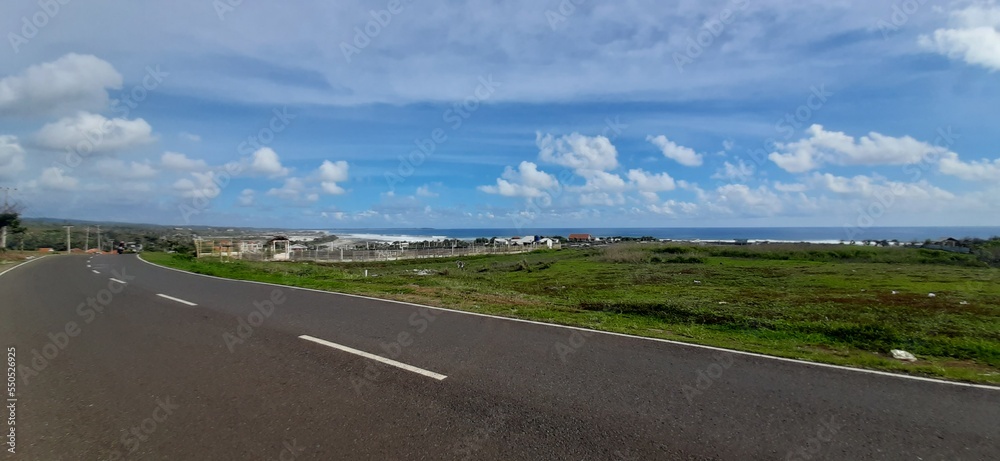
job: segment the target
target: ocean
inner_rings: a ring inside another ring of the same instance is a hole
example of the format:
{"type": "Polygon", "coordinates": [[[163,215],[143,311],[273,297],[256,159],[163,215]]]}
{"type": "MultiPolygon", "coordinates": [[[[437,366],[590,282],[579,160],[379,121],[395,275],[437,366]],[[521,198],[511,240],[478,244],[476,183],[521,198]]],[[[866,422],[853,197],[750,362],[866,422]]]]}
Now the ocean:
{"type": "Polygon", "coordinates": [[[937,240],[949,237],[958,238],[988,238],[1000,235],[1000,227],[873,227],[865,229],[837,227],[764,227],[742,228],[576,228],[490,228],[466,229],[404,228],[330,229],[325,231],[338,236],[378,241],[428,241],[449,239],[472,240],[478,238],[525,236],[531,235],[552,236],[567,236],[574,233],[586,233],[598,237],[639,237],[648,236],[660,239],[718,241],[730,241],[740,239],[755,241],[831,243],[868,240],[897,240],[901,242],[922,242],[928,239],[937,240]]]}

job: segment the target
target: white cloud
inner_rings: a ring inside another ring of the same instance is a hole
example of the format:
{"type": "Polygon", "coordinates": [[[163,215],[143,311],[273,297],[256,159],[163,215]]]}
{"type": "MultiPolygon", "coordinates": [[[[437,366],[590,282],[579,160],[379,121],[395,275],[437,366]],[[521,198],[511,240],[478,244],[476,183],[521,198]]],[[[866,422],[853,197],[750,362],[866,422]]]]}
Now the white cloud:
{"type": "Polygon", "coordinates": [[[885,178],[860,175],[850,178],[828,174],[814,173],[810,180],[813,184],[822,189],[830,191],[840,195],[858,197],[879,200],[884,203],[890,203],[900,199],[920,199],[924,200],[937,199],[955,199],[954,194],[929,184],[924,181],[913,183],[905,183],[885,180],[885,178]]]}
{"type": "Polygon", "coordinates": [[[349,164],[345,161],[332,162],[326,159],[318,169],[322,190],[326,193],[332,195],[340,195],[347,191],[336,183],[347,181],[349,177],[349,164]]]}
{"type": "Polygon", "coordinates": [[[198,160],[189,158],[184,153],[170,152],[168,151],[163,154],[160,160],[161,166],[165,169],[175,171],[202,171],[207,169],[208,167],[207,163],[203,160],[198,159],[198,160]]]}
{"type": "Polygon", "coordinates": [[[183,178],[179,179],[174,183],[173,187],[181,197],[190,198],[215,198],[221,191],[215,179],[214,172],[191,172],[191,178],[183,178]]]}
{"type": "Polygon", "coordinates": [[[716,188],[716,205],[733,213],[763,216],[773,216],[781,212],[784,208],[781,198],[764,186],[753,189],[743,184],[730,184],[716,188]]]}
{"type": "Polygon", "coordinates": [[[157,175],[157,171],[148,163],[142,163],[133,161],[128,163],[118,159],[101,159],[96,164],[100,176],[109,178],[130,179],[148,179],[153,178],[157,175]]]}
{"type": "Polygon", "coordinates": [[[672,216],[676,215],[678,211],[688,215],[696,213],[698,210],[698,205],[690,202],[679,202],[672,199],[661,204],[651,204],[647,206],[647,210],[654,213],[672,216]]]}
{"type": "Polygon", "coordinates": [[[612,206],[621,205],[625,203],[624,195],[620,193],[596,192],[586,193],[580,195],[580,204],[586,206],[612,206]]]}
{"type": "Polygon", "coordinates": [[[676,184],[673,178],[667,173],[654,174],[648,173],[641,169],[633,169],[628,172],[628,177],[632,184],[641,192],[653,192],[670,191],[676,189],[676,184]]]}
{"type": "Polygon", "coordinates": [[[74,116],[66,117],[42,127],[35,135],[36,143],[41,147],[54,150],[74,149],[82,154],[114,152],[134,148],[154,141],[151,126],[143,119],[130,120],[119,118],[109,119],[99,114],[80,112],[74,116]]]}
{"type": "Polygon", "coordinates": [[[431,190],[429,185],[419,186],[416,190],[416,195],[422,197],[434,198],[439,196],[440,194],[436,193],[431,190]]]}
{"type": "Polygon", "coordinates": [[[16,174],[25,169],[25,152],[19,143],[17,137],[9,135],[0,135],[0,178],[14,178],[16,174]]]}
{"type": "Polygon", "coordinates": [[[968,181],[1000,182],[1000,159],[996,159],[992,161],[985,159],[979,161],[965,162],[961,161],[956,153],[950,152],[941,157],[939,168],[942,173],[956,177],[968,181]]]}
{"type": "Polygon", "coordinates": [[[856,139],[841,132],[826,131],[821,125],[812,125],[807,131],[809,137],[796,142],[777,145],[778,151],[770,154],[769,159],[784,170],[793,173],[800,173],[816,169],[827,163],[838,165],[902,165],[919,163],[929,155],[943,153],[943,149],[907,136],[899,138],[887,136],[873,132],[866,136],[856,139]]]}
{"type": "Polygon", "coordinates": [[[250,169],[253,172],[263,174],[272,177],[282,177],[288,175],[289,170],[282,166],[279,156],[274,150],[268,147],[264,147],[259,149],[252,154],[250,169]]]}
{"type": "Polygon", "coordinates": [[[581,176],[585,178],[586,182],[582,187],[576,187],[572,189],[576,191],[595,192],[619,192],[624,191],[627,187],[625,180],[617,174],[594,170],[584,170],[577,173],[581,176]]]}
{"type": "Polygon", "coordinates": [[[617,150],[608,138],[603,136],[590,137],[575,133],[557,138],[549,134],[536,133],[536,144],[540,150],[539,155],[540,160],[579,171],[584,170],[610,171],[618,167],[617,150]]]}
{"type": "Polygon", "coordinates": [[[49,167],[42,171],[38,184],[44,188],[56,190],[69,191],[76,190],[79,184],[78,179],[68,176],[61,168],[55,167],[49,167]]]}
{"type": "Polygon", "coordinates": [[[121,89],[123,78],[111,64],[91,55],[68,54],[54,61],[31,66],[19,74],[0,79],[0,116],[9,115],[40,115],[73,112],[79,110],[99,110],[105,108],[108,103],[107,88],[121,89]]]}
{"type": "Polygon", "coordinates": [[[191,142],[200,142],[201,140],[201,136],[194,134],[186,132],[180,132],[179,135],[180,138],[191,142]]]}
{"type": "Polygon", "coordinates": [[[251,189],[244,189],[238,198],[238,205],[242,207],[252,207],[255,203],[255,191],[251,189]]]}
{"type": "Polygon", "coordinates": [[[749,179],[754,175],[755,169],[752,165],[746,164],[742,159],[738,159],[736,165],[725,161],[723,168],[717,171],[711,178],[721,180],[726,180],[745,181],[749,179]]]}
{"type": "Polygon", "coordinates": [[[548,196],[548,192],[559,187],[558,180],[553,176],[538,169],[537,165],[531,162],[522,161],[516,171],[508,166],[500,178],[496,179],[496,186],[479,186],[478,190],[491,194],[496,194],[509,197],[517,197],[534,198],[548,196]]]}
{"type": "Polygon", "coordinates": [[[659,148],[664,156],[677,162],[682,165],[692,167],[702,166],[703,162],[703,156],[691,149],[677,144],[669,140],[665,135],[655,136],[647,136],[646,140],[659,148]]]}
{"type": "Polygon", "coordinates": [[[804,192],[809,189],[807,185],[798,183],[789,184],[785,184],[780,182],[775,182],[773,186],[774,189],[781,192],[804,192]]]}
{"type": "Polygon", "coordinates": [[[954,59],[960,59],[968,64],[981,66],[994,71],[1000,70],[1000,8],[992,1],[988,3],[979,3],[973,4],[964,9],[952,12],[950,21],[952,28],[937,29],[931,36],[925,35],[921,36],[918,42],[922,47],[954,59]]]}
{"type": "Polygon", "coordinates": [[[290,177],[285,179],[283,186],[280,188],[273,188],[268,191],[266,195],[275,196],[287,200],[298,200],[303,199],[306,201],[313,202],[317,201],[319,197],[317,193],[311,192],[307,192],[308,187],[303,179],[295,177],[290,177]]]}

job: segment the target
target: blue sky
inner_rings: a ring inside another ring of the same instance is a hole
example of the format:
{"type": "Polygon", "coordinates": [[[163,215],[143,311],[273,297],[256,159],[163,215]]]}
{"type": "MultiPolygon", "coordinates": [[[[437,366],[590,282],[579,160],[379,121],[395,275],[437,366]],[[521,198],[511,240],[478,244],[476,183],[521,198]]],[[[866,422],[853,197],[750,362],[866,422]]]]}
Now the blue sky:
{"type": "Polygon", "coordinates": [[[740,0],[698,1],[360,1],[265,4],[224,0],[153,3],[47,0],[0,5],[0,143],[0,187],[11,187],[28,216],[182,224],[324,228],[379,227],[542,227],[799,226],[1000,225],[1000,130],[995,129],[1000,90],[1000,5],[993,1],[908,0],[895,2],[740,0]]]}

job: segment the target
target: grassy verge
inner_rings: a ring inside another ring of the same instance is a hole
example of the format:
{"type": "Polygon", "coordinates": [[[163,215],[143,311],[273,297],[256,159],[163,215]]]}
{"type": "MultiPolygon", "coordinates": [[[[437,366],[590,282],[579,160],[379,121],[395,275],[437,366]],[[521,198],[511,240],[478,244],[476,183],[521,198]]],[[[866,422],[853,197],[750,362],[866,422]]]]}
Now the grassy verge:
{"type": "Polygon", "coordinates": [[[723,247],[637,244],[578,250],[542,251],[528,254],[462,258],[466,267],[459,270],[454,259],[416,260],[370,263],[293,263],[221,262],[182,255],[144,254],[148,261],[198,273],[394,299],[462,310],[724,347],[784,357],[982,383],[1000,384],[1000,270],[986,267],[971,256],[917,249],[828,246],[791,246],[723,247]],[[920,358],[912,364],[891,359],[890,349],[904,349],[920,358]]]}
{"type": "Polygon", "coordinates": [[[42,256],[42,255],[36,252],[26,252],[10,250],[4,251],[0,249],[0,272],[3,272],[31,258],[36,258],[42,256]]]}

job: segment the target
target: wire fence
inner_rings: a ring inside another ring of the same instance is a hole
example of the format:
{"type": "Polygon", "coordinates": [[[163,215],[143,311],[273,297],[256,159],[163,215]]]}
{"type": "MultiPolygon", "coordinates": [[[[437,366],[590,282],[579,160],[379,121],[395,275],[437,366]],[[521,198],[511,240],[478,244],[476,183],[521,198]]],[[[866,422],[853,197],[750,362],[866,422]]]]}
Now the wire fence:
{"type": "Polygon", "coordinates": [[[359,249],[345,248],[292,250],[288,253],[282,253],[274,254],[270,251],[248,252],[213,252],[205,253],[200,257],[211,257],[234,260],[264,261],[287,260],[295,261],[346,262],[390,261],[408,259],[444,258],[480,255],[509,254],[519,254],[549,248],[544,245],[487,245],[483,246],[409,248],[373,249],[359,249]]]}

